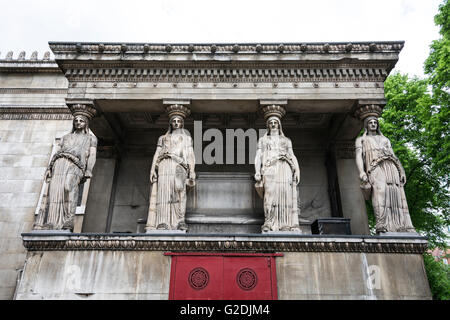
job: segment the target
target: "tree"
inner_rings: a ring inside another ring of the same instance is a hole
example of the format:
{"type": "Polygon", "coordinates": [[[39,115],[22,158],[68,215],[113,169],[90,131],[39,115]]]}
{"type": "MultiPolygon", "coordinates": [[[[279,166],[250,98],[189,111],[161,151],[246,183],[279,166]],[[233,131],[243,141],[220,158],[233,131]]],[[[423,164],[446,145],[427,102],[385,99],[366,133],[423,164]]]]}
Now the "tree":
{"type": "Polygon", "coordinates": [[[433,95],[428,91],[428,79],[411,78],[397,73],[388,77],[385,83],[385,92],[387,104],[380,119],[380,126],[384,135],[390,139],[395,153],[399,158],[405,169],[407,180],[405,191],[413,224],[417,230],[427,234],[432,245],[445,245],[446,235],[443,230],[450,222],[449,202],[450,198],[448,190],[448,173],[443,174],[442,169],[446,164],[436,158],[440,156],[441,142],[446,139],[439,139],[435,137],[445,135],[449,127],[440,121],[436,121],[436,117],[440,117],[440,108],[435,107],[433,95]]]}
{"type": "Polygon", "coordinates": [[[428,253],[424,253],[424,259],[425,267],[427,275],[433,298],[433,299],[438,300],[450,300],[450,267],[438,261],[435,261],[434,257],[428,253]]]}
{"type": "MultiPolygon", "coordinates": [[[[449,177],[450,169],[450,110],[449,106],[450,98],[450,4],[448,0],[444,0],[435,19],[436,25],[440,26],[440,39],[433,41],[430,47],[430,54],[424,65],[425,72],[429,77],[425,79],[413,78],[397,73],[389,76],[385,82],[385,92],[387,103],[380,121],[380,126],[383,132],[391,141],[395,152],[404,166],[407,177],[405,191],[412,221],[417,230],[428,235],[430,247],[447,248],[445,229],[450,223],[449,195],[450,181],[449,177]]],[[[435,261],[431,254],[425,252],[424,261],[433,299],[446,300],[450,299],[450,268],[442,263],[435,261]]],[[[374,220],[372,215],[368,220],[373,224],[374,220]]]]}
{"type": "Polygon", "coordinates": [[[446,235],[443,230],[450,223],[450,197],[449,193],[450,183],[450,110],[449,106],[450,98],[450,4],[448,0],[444,0],[434,21],[440,28],[440,39],[433,41],[430,47],[430,55],[426,60],[424,66],[428,78],[421,79],[397,73],[388,77],[385,82],[385,92],[387,103],[380,121],[381,130],[391,141],[395,152],[404,166],[407,177],[405,189],[412,221],[417,230],[421,231],[429,237],[430,244],[436,246],[445,246],[446,235]]]}
{"type": "Polygon", "coordinates": [[[438,14],[434,17],[436,25],[440,26],[440,32],[441,38],[432,42],[430,49],[430,54],[425,63],[424,69],[426,74],[429,75],[429,82],[432,87],[433,107],[433,114],[429,122],[427,129],[429,133],[428,137],[430,140],[428,146],[428,152],[433,158],[433,169],[445,178],[446,187],[449,187],[450,159],[450,127],[449,123],[450,119],[450,110],[449,106],[450,98],[450,4],[448,0],[444,0],[444,2],[440,5],[438,14]]]}

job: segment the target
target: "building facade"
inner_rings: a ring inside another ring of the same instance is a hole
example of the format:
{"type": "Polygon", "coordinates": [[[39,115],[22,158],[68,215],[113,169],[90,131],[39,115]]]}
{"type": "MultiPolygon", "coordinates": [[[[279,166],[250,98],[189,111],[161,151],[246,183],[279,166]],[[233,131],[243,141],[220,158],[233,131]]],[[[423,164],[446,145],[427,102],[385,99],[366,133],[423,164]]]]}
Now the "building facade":
{"type": "Polygon", "coordinates": [[[0,226],[1,234],[0,297],[4,299],[109,299],[227,298],[300,299],[427,299],[431,297],[421,255],[426,249],[426,239],[417,235],[370,236],[355,158],[355,140],[362,128],[361,113],[381,111],[385,104],[383,83],[397,61],[403,42],[345,43],[236,44],[51,43],[55,58],[7,54],[5,58],[0,57],[0,143],[2,174],[0,226]],[[44,175],[60,137],[71,130],[73,106],[94,108],[97,113],[88,126],[98,140],[97,158],[92,177],[80,187],[73,233],[53,232],[42,233],[30,232],[44,192],[44,175]],[[190,111],[183,124],[192,136],[196,162],[196,187],[187,194],[186,213],[187,233],[145,233],[150,197],[150,168],[159,137],[167,131],[169,119],[166,109],[172,106],[182,106],[190,111]],[[264,218],[263,204],[254,187],[254,155],[256,143],[266,128],[263,109],[269,106],[280,108],[285,114],[281,121],[283,132],[292,142],[292,150],[299,161],[301,177],[297,192],[296,206],[301,234],[284,233],[260,234],[264,218]],[[345,225],[345,231],[327,231],[326,225],[345,225]],[[236,283],[238,289],[227,287],[226,283],[236,283]],[[192,282],[186,285],[185,278],[201,280],[192,282]]]}

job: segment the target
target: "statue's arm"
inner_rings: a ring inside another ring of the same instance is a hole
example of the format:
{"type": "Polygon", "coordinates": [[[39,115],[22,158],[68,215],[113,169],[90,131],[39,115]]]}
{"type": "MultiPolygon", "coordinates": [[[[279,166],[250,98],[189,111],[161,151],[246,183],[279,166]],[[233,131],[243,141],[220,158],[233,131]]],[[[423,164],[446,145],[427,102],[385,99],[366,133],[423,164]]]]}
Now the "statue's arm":
{"type": "Polygon", "coordinates": [[[162,138],[161,136],[158,140],[157,148],[154,155],[152,162],[150,173],[150,182],[152,183],[156,182],[157,178],[156,169],[157,158],[158,160],[161,151],[162,143],[162,138]]]}
{"type": "Polygon", "coordinates": [[[91,178],[92,176],[92,172],[96,161],[97,145],[97,138],[93,136],[91,136],[91,143],[89,151],[89,155],[87,161],[87,165],[85,174],[85,178],[91,178]]]}
{"type": "Polygon", "coordinates": [[[368,178],[366,173],[364,169],[364,165],[362,149],[362,143],[361,138],[358,138],[355,143],[355,147],[356,163],[359,172],[359,176],[361,180],[361,181],[366,182],[368,181],[368,178]]]}
{"type": "Polygon", "coordinates": [[[298,160],[295,155],[293,151],[292,143],[291,140],[289,140],[288,145],[288,151],[290,155],[294,165],[294,175],[296,180],[296,184],[298,184],[300,181],[300,170],[298,160]]]}
{"type": "Polygon", "coordinates": [[[255,179],[256,181],[260,181],[261,179],[261,174],[262,156],[262,143],[261,138],[258,142],[257,147],[254,164],[255,168],[255,179]]]}
{"type": "Polygon", "coordinates": [[[397,161],[399,168],[400,181],[402,184],[403,186],[406,182],[406,176],[405,171],[400,161],[396,155],[394,153],[390,140],[386,138],[389,152],[392,154],[397,161]]]}
{"type": "Polygon", "coordinates": [[[193,141],[191,137],[189,140],[188,155],[187,159],[189,167],[189,178],[193,180],[195,180],[196,177],[195,172],[195,156],[193,146],[193,141]]]}
{"type": "Polygon", "coordinates": [[[52,176],[52,167],[54,162],[54,158],[57,153],[61,150],[61,147],[64,139],[64,135],[56,145],[55,147],[55,151],[47,168],[45,173],[44,180],[49,183],[52,176]]]}

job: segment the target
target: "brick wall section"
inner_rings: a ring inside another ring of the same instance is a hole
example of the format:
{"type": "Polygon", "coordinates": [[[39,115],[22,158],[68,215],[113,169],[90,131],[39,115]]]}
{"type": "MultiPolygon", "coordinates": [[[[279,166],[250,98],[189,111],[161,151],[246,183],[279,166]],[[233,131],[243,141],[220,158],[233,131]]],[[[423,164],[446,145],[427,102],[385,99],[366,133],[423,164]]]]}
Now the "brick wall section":
{"type": "Polygon", "coordinates": [[[22,244],[21,233],[30,231],[34,221],[34,214],[41,190],[45,171],[48,164],[54,139],[70,131],[71,127],[71,120],[0,120],[0,299],[12,299],[14,294],[18,272],[23,267],[26,255],[26,251],[22,244]]]}

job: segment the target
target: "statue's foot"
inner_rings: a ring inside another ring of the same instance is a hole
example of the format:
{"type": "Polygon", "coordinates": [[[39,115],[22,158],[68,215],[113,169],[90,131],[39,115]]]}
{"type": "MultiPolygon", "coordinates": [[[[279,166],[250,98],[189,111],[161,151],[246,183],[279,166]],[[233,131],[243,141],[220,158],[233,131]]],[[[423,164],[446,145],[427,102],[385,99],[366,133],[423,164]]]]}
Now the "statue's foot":
{"type": "Polygon", "coordinates": [[[168,230],[169,228],[167,224],[163,223],[162,223],[157,226],[157,230],[168,230]]]}
{"type": "Polygon", "coordinates": [[[36,230],[44,230],[43,226],[41,225],[33,225],[33,228],[31,229],[36,230]]]}
{"type": "Polygon", "coordinates": [[[187,231],[188,229],[188,225],[186,223],[182,222],[183,223],[179,223],[178,228],[180,230],[187,231]]]}
{"type": "Polygon", "coordinates": [[[263,225],[261,229],[263,233],[265,232],[269,232],[270,231],[270,227],[266,225],[263,225]]]}
{"type": "Polygon", "coordinates": [[[64,223],[62,227],[62,230],[68,230],[72,232],[74,227],[73,222],[74,221],[68,221],[64,223]]]}
{"type": "Polygon", "coordinates": [[[377,228],[376,230],[376,234],[382,234],[387,232],[389,231],[385,228],[377,228]]]}

